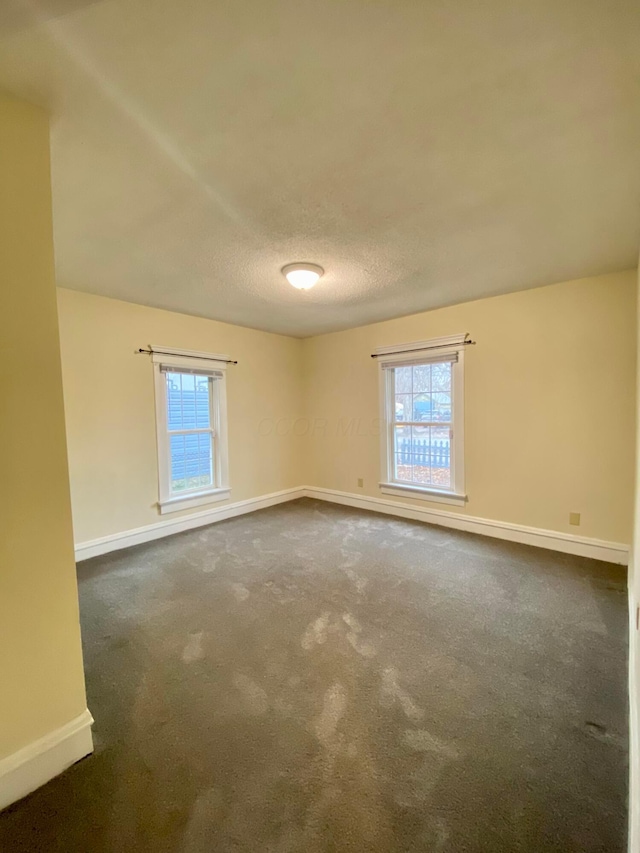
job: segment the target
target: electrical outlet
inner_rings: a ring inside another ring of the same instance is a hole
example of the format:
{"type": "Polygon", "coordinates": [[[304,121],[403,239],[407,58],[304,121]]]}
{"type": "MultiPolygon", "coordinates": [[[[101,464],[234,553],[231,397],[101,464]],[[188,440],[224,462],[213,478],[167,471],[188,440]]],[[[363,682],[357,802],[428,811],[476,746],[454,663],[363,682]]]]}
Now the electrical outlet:
{"type": "Polygon", "coordinates": [[[363,486],[363,480],[362,478],[358,478],[357,483],[358,487],[362,488],[363,486]]]}
{"type": "Polygon", "coordinates": [[[579,526],[580,524],[580,513],[572,512],[569,515],[569,523],[570,525],[579,526]]]}

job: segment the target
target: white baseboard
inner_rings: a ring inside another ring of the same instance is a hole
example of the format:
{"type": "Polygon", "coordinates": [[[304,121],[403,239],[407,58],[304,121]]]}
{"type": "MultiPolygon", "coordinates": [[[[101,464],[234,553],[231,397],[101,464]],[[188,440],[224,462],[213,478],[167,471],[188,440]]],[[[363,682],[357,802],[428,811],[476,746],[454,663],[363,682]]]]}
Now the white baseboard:
{"type": "Polygon", "coordinates": [[[486,519],[449,511],[411,505],[397,501],[311,486],[301,486],[209,509],[182,517],[165,519],[153,524],[76,544],[76,560],[80,561],[198,527],[306,496],[317,499],[438,525],[501,539],[624,565],[629,561],[629,545],[565,533],[486,519]]]}
{"type": "Polygon", "coordinates": [[[449,511],[421,507],[385,499],[315,487],[304,487],[305,496],[409,519],[416,520],[496,538],[624,565],[628,565],[629,545],[611,542],[554,531],[486,519],[449,511]]]}
{"type": "Polygon", "coordinates": [[[305,496],[302,487],[296,487],[241,501],[212,508],[185,516],[174,518],[166,518],[156,523],[76,544],[75,549],[76,561],[80,561],[135,545],[144,543],[187,530],[195,528],[299,498],[305,496]]]}
{"type": "Polygon", "coordinates": [[[21,749],[0,761],[0,810],[32,792],[93,751],[91,728],[93,719],[88,709],[79,716],[63,726],[21,749]]]}

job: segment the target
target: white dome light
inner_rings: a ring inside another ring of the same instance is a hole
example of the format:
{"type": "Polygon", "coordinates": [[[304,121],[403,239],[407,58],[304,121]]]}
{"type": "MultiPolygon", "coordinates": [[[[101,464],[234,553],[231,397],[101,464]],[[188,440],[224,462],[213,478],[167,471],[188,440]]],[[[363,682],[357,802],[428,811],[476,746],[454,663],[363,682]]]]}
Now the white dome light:
{"type": "Polygon", "coordinates": [[[315,285],[324,272],[323,268],[315,264],[307,263],[293,263],[287,265],[282,268],[282,272],[290,284],[298,289],[308,290],[315,285]]]}

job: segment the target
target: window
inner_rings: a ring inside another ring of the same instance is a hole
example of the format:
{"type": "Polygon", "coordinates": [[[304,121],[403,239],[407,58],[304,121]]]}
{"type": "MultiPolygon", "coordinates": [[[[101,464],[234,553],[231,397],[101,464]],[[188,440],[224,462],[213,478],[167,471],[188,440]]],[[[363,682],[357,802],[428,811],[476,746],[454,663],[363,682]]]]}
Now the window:
{"type": "Polygon", "coordinates": [[[411,495],[431,500],[457,504],[465,503],[463,443],[463,381],[464,335],[377,350],[381,375],[382,435],[382,481],[380,485],[383,493],[411,495]]]}
{"type": "Polygon", "coordinates": [[[225,356],[174,350],[167,356],[165,348],[151,347],[163,352],[153,352],[155,380],[159,486],[159,505],[161,513],[185,509],[227,498],[230,492],[228,481],[228,461],[226,431],[226,371],[225,356]]]}

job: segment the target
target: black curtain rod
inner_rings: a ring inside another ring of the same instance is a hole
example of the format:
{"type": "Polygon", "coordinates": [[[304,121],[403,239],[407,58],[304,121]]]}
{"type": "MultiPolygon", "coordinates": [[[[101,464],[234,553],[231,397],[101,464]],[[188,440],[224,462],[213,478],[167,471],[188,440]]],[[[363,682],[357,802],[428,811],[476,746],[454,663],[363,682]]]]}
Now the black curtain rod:
{"type": "Polygon", "coordinates": [[[420,352],[428,350],[440,348],[455,349],[456,347],[468,345],[476,345],[476,341],[468,340],[466,339],[456,344],[443,344],[396,351],[388,353],[377,353],[371,354],[371,358],[381,358],[393,356],[401,354],[416,352],[420,352]]]}
{"type": "Polygon", "coordinates": [[[148,349],[139,348],[135,353],[164,354],[170,356],[179,357],[192,358],[210,361],[216,361],[231,364],[238,364],[237,360],[225,359],[217,359],[204,356],[193,355],[183,356],[179,353],[148,349]]]}

